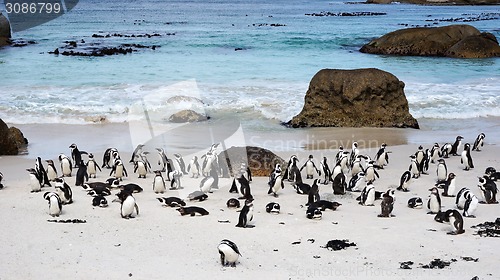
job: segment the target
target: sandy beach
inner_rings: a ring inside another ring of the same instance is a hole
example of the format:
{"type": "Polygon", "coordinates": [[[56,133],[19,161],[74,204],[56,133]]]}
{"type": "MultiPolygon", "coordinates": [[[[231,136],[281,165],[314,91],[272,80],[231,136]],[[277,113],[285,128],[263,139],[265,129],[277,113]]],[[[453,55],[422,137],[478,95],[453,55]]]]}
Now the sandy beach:
{"type": "MultiPolygon", "coordinates": [[[[134,195],[141,212],[135,219],[121,219],[119,203],[112,203],[106,208],[92,207],[92,200],[81,187],[74,186],[75,176],[65,179],[72,186],[74,203],[63,207],[62,215],[57,219],[79,219],[87,221],[81,224],[51,223],[43,193],[55,188],[43,188],[41,193],[30,193],[29,178],[25,169],[33,167],[37,156],[55,161],[59,172],[58,153],[70,154],[68,146],[74,142],[83,150],[93,153],[100,164],[105,148],[115,146],[128,163],[133,145],[122,124],[103,125],[20,125],[31,143],[25,156],[0,156],[0,170],[4,175],[4,189],[0,190],[1,230],[0,279],[47,279],[56,277],[80,279],[165,279],[173,276],[186,278],[253,279],[260,277],[283,279],[410,279],[420,278],[431,279],[495,279],[499,277],[497,249],[500,245],[500,239],[475,235],[476,231],[471,226],[498,218],[500,205],[479,205],[475,218],[464,218],[465,234],[453,236],[446,234],[450,229],[450,225],[437,223],[426,209],[409,209],[406,204],[410,197],[421,196],[426,204],[430,189],[436,181],[435,164],[431,164],[428,174],[414,180],[408,193],[397,191],[393,218],[380,218],[380,200],[372,207],[359,205],[355,199],[360,193],[333,196],[331,184],[320,186],[320,196],[343,204],[336,211],[326,210],[321,220],[308,220],[305,215],[307,196],[298,195],[288,181],[277,199],[268,194],[267,177],[255,177],[251,184],[255,207],[253,228],[235,228],[239,213],[226,207],[226,200],[237,195],[228,193],[232,178],[220,178],[219,188],[206,201],[187,204],[202,207],[210,212],[209,216],[183,217],[174,209],[162,207],[155,198],[173,196],[184,198],[192,191],[197,190],[201,179],[182,177],[183,190],[168,191],[163,195],[156,195],[152,190],[153,173],[140,180],[130,164],[126,165],[129,175],[123,183],[133,182],[142,186],[145,191],[134,195]],[[235,268],[221,266],[217,246],[222,239],[229,239],[237,244],[242,255],[235,268]],[[340,251],[330,251],[322,246],[334,239],[347,239],[357,245],[340,251]],[[436,258],[446,261],[457,260],[443,269],[427,269],[421,268],[436,258]],[[265,205],[272,201],[280,203],[282,212],[276,216],[265,212],[265,205]],[[412,270],[400,269],[400,262],[413,261],[412,270]],[[462,257],[471,257],[477,261],[466,261],[462,257]],[[64,131],[64,137],[54,137],[64,131]]],[[[275,145],[286,139],[277,132],[259,135],[245,135],[247,144],[267,143],[276,147],[275,152],[286,160],[293,154],[299,156],[301,166],[310,153],[317,159],[327,155],[331,167],[336,151],[331,147],[320,147],[304,136],[323,135],[315,139],[333,139],[336,132],[359,141],[387,141],[391,152],[389,164],[374,183],[376,190],[381,191],[397,187],[401,175],[410,165],[409,155],[416,153],[419,143],[428,149],[441,136],[426,137],[430,132],[396,130],[397,138],[391,129],[375,129],[376,135],[367,130],[324,129],[288,133],[286,140],[295,135],[293,148],[275,145]],[[385,139],[400,139],[393,142],[385,139]]],[[[482,200],[476,181],[488,166],[500,167],[497,155],[500,149],[488,136],[482,152],[472,152],[475,168],[470,171],[461,170],[460,157],[450,157],[447,161],[448,171],[457,174],[457,190],[467,186],[482,200]]],[[[193,149],[178,150],[188,162],[192,153],[201,156],[206,150],[193,149]]],[[[455,208],[454,198],[443,197],[443,210],[455,208]]],[[[464,131],[464,142],[473,142],[478,131],[464,131]]],[[[103,181],[109,177],[109,169],[103,169],[93,181],[103,181]]],[[[156,167],[155,147],[147,144],[144,150],[151,151],[150,160],[156,167]]],[[[375,157],[377,147],[365,148],[360,153],[375,157]]],[[[195,137],[185,141],[186,147],[197,147],[195,137]]],[[[115,199],[115,190],[108,200],[115,199]]],[[[303,180],[310,185],[313,180],[303,180]]]]}

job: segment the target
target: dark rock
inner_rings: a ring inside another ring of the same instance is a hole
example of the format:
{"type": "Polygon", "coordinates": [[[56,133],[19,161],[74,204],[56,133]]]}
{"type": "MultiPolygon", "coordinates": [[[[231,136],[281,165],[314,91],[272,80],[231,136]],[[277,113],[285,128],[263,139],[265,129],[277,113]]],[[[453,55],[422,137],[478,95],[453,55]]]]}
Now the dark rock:
{"type": "Polygon", "coordinates": [[[379,38],[373,40],[359,50],[364,53],[395,55],[420,56],[445,56],[471,58],[482,57],[495,57],[500,55],[498,43],[491,39],[492,35],[489,34],[482,36],[479,30],[472,26],[468,25],[452,25],[441,27],[426,27],[410,28],[398,30],[388,33],[379,38]]]}
{"type": "Polygon", "coordinates": [[[403,3],[408,4],[433,5],[491,5],[500,4],[500,0],[368,0],[364,3],[371,4],[389,4],[393,2],[403,3]]]}
{"type": "Polygon", "coordinates": [[[356,244],[352,242],[349,242],[349,240],[341,240],[335,239],[337,240],[332,240],[328,241],[326,245],[322,248],[326,248],[330,250],[334,250],[335,251],[344,249],[351,246],[356,246],[356,244]]]}
{"type": "Polygon", "coordinates": [[[425,269],[442,269],[450,265],[451,263],[457,261],[454,259],[449,260],[451,261],[444,261],[440,259],[435,259],[430,262],[430,263],[426,265],[422,265],[421,267],[425,269]]]}
{"type": "Polygon", "coordinates": [[[248,146],[244,147],[232,147],[219,153],[219,163],[226,163],[228,172],[232,176],[234,176],[233,170],[238,171],[242,162],[245,162],[250,168],[252,176],[262,176],[266,177],[270,175],[276,163],[278,163],[284,166],[285,162],[281,157],[266,149],[253,146],[248,146]]]}
{"type": "Polygon", "coordinates": [[[192,110],[182,110],[170,116],[168,120],[169,122],[178,123],[197,122],[204,121],[210,118],[207,117],[207,116],[200,114],[192,110]]]}
{"type": "Polygon", "coordinates": [[[336,13],[325,11],[318,13],[305,14],[305,15],[310,16],[317,16],[321,17],[325,16],[344,17],[350,17],[369,16],[376,16],[385,15],[388,13],[380,12],[340,12],[336,13]]]}
{"type": "Polygon", "coordinates": [[[15,155],[19,154],[20,149],[22,149],[27,143],[28,145],[28,140],[25,138],[20,130],[14,127],[9,128],[5,122],[0,119],[0,155],[15,155]]]}
{"type": "Polygon", "coordinates": [[[381,70],[373,68],[369,69],[344,70],[332,69],[324,69],[318,72],[312,79],[305,97],[305,103],[301,112],[286,124],[294,128],[301,127],[380,127],[419,128],[417,120],[411,116],[404,90],[404,83],[391,74],[381,70]]]}
{"type": "Polygon", "coordinates": [[[0,12],[0,47],[8,45],[10,45],[11,31],[10,24],[6,17],[0,12]]]}

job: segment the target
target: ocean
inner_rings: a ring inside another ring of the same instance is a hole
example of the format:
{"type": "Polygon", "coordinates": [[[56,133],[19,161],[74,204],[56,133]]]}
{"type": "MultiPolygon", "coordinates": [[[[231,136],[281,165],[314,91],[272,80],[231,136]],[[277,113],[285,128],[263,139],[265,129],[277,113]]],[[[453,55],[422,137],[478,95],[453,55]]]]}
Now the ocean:
{"type": "Polygon", "coordinates": [[[498,129],[497,119],[500,115],[500,62],[499,58],[481,59],[460,59],[429,57],[404,57],[363,54],[358,51],[363,44],[390,31],[413,26],[439,26],[466,23],[500,38],[500,14],[497,6],[423,6],[404,4],[370,5],[359,2],[287,0],[265,1],[256,0],[180,1],[109,1],[83,0],[69,13],[42,25],[12,34],[16,42],[35,42],[23,47],[0,48],[0,118],[11,124],[36,124],[41,123],[84,124],[102,120],[119,123],[141,119],[146,111],[153,122],[165,122],[170,113],[180,109],[197,107],[213,118],[224,116],[239,119],[245,129],[259,131],[286,130],[279,124],[289,120],[301,111],[310,79],[322,68],[350,69],[375,67],[392,73],[405,83],[405,91],[412,115],[424,124],[423,129],[434,130],[453,122],[457,128],[469,122],[472,129],[487,118],[494,129],[498,129]],[[157,47],[140,49],[132,54],[94,57],[62,56],[48,53],[66,45],[67,40],[83,45],[117,46],[126,43],[157,47]],[[371,12],[379,15],[351,16],[315,16],[305,15],[322,12],[339,13],[371,12]],[[177,95],[187,95],[199,99],[200,103],[181,102],[169,103],[167,99],[177,95]]]}

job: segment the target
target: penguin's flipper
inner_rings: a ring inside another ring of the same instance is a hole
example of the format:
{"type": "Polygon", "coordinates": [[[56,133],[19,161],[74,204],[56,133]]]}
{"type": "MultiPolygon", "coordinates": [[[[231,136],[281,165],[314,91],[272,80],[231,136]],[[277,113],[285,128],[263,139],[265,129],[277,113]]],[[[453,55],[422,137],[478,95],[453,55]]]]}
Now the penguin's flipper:
{"type": "Polygon", "coordinates": [[[138,216],[139,214],[139,208],[136,202],[134,206],[137,214],[138,216]]]}

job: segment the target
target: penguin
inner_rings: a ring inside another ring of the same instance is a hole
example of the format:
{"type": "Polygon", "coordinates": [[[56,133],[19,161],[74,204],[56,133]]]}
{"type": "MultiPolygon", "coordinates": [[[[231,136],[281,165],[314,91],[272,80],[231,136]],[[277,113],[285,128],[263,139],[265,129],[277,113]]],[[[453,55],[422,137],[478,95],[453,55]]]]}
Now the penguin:
{"type": "Polygon", "coordinates": [[[73,143],[69,147],[71,151],[71,157],[74,163],[74,168],[78,167],[83,163],[81,155],[84,154],[88,154],[88,153],[84,151],[80,151],[77,146],[77,145],[73,143]]]}
{"type": "MultiPolygon", "coordinates": [[[[181,178],[183,175],[183,173],[178,170],[173,170],[169,175],[170,178],[171,176],[170,186],[169,190],[174,190],[183,189],[183,187],[181,185],[181,178]]],[[[214,188],[214,185],[212,184],[211,188],[214,188]]],[[[201,189],[201,186],[200,187],[201,189]]]]}
{"type": "Polygon", "coordinates": [[[236,226],[237,227],[247,228],[254,227],[253,225],[249,225],[248,223],[253,220],[253,207],[254,209],[253,203],[253,199],[251,198],[245,200],[245,204],[242,209],[239,215],[239,220],[236,226]]]}
{"type": "Polygon", "coordinates": [[[419,171],[422,171],[422,167],[426,154],[423,148],[424,147],[420,145],[418,148],[418,150],[415,154],[415,158],[419,171]]]}
{"type": "Polygon", "coordinates": [[[129,183],[129,184],[119,186],[119,189],[127,192],[134,193],[139,193],[143,191],[143,188],[138,185],[133,183],[129,183]]]}
{"type": "Polygon", "coordinates": [[[84,163],[82,159],[81,161],[78,165],[77,164],[78,168],[76,175],[75,186],[82,186],[84,183],[88,181],[89,177],[89,176],[87,172],[87,167],[84,163]]]}
{"type": "Polygon", "coordinates": [[[61,167],[62,176],[65,177],[71,177],[72,169],[72,164],[70,160],[66,155],[62,154],[60,154],[58,158],[59,158],[59,160],[61,167]]]}
{"type": "Polygon", "coordinates": [[[308,201],[306,205],[307,206],[311,205],[320,200],[319,189],[318,182],[319,184],[319,179],[315,179],[308,193],[308,201]]]}
{"type": "MultiPolygon", "coordinates": [[[[167,165],[170,165],[170,161],[167,156],[163,148],[156,148],[154,149],[158,151],[158,156],[159,156],[157,164],[161,167],[161,172],[167,172],[167,165]]],[[[168,171],[171,172],[172,170],[168,171]]]]}
{"type": "Polygon", "coordinates": [[[448,155],[458,156],[458,150],[460,149],[461,143],[461,142],[464,138],[461,136],[457,136],[455,142],[451,145],[448,143],[444,145],[443,146],[441,149],[442,156],[446,158],[450,156],[448,155]]]}
{"type": "Polygon", "coordinates": [[[184,161],[181,155],[177,153],[175,155],[174,153],[175,164],[176,162],[176,167],[175,169],[180,171],[184,174],[187,175],[186,168],[184,161]]]}
{"type": "Polygon", "coordinates": [[[386,166],[387,166],[389,162],[389,153],[390,152],[386,151],[387,144],[383,142],[377,153],[374,160],[375,160],[375,162],[374,166],[375,166],[380,169],[383,169],[385,165],[386,166]]]}
{"type": "Polygon", "coordinates": [[[108,183],[100,182],[89,182],[91,183],[86,183],[82,185],[82,188],[87,191],[91,190],[95,190],[100,193],[104,191],[105,189],[108,193],[109,191],[109,187],[111,187],[108,183]]]}
{"type": "Polygon", "coordinates": [[[448,175],[446,163],[444,159],[439,159],[438,162],[436,171],[437,177],[437,183],[440,183],[446,181],[448,177],[448,175]]]}
{"type": "Polygon", "coordinates": [[[413,197],[408,200],[407,205],[409,208],[418,209],[422,208],[423,204],[423,201],[421,197],[413,197]]]}
{"type": "Polygon", "coordinates": [[[4,187],[4,185],[2,183],[3,178],[3,174],[4,173],[0,172],[0,189],[3,189],[4,187]]]}
{"type": "Polygon", "coordinates": [[[46,186],[51,187],[50,181],[49,180],[48,175],[42,163],[42,161],[40,157],[37,157],[36,161],[35,162],[35,169],[38,174],[38,177],[40,181],[41,186],[44,187],[46,186]]]}
{"type": "MultiPolygon", "coordinates": [[[[343,155],[341,157],[339,161],[339,162],[336,163],[336,165],[340,166],[340,171],[345,174],[347,174],[349,171],[350,167],[349,156],[349,152],[345,151],[343,155]]],[[[336,174],[332,174],[332,178],[335,178],[336,174]]],[[[334,173],[336,172],[331,172],[334,173]]]]}
{"type": "Polygon", "coordinates": [[[437,213],[434,219],[437,222],[444,223],[448,223],[452,226],[452,231],[447,233],[447,234],[454,235],[461,234],[465,232],[464,228],[463,230],[464,224],[463,219],[461,215],[457,210],[453,209],[449,209],[448,211],[442,212],[437,213]]]}
{"type": "Polygon", "coordinates": [[[59,217],[60,214],[61,216],[62,210],[62,204],[61,199],[60,199],[58,194],[54,192],[48,192],[44,193],[43,198],[48,201],[49,210],[49,214],[53,217],[59,217]]]}
{"type": "Polygon", "coordinates": [[[273,197],[278,197],[278,194],[277,194],[280,189],[284,189],[284,185],[282,177],[281,172],[274,172],[272,173],[272,177],[270,180],[268,184],[269,186],[268,194],[272,194],[275,196],[273,197]]]}
{"type": "Polygon", "coordinates": [[[455,181],[456,175],[453,173],[449,173],[448,177],[446,181],[435,185],[435,186],[439,188],[443,188],[444,190],[442,193],[443,196],[448,197],[452,197],[456,196],[454,194],[456,188],[456,184],[455,181]]]}
{"type": "Polygon", "coordinates": [[[120,158],[118,150],[115,148],[107,148],[104,153],[103,156],[103,163],[101,167],[110,169],[114,166],[115,160],[120,158]]]}
{"type": "Polygon", "coordinates": [[[198,178],[200,174],[200,167],[198,161],[198,157],[196,156],[194,156],[191,160],[187,168],[188,173],[190,178],[198,178]]]}
{"type": "Polygon", "coordinates": [[[411,161],[410,159],[411,162],[408,170],[411,172],[413,178],[415,178],[415,179],[420,177],[420,172],[419,165],[416,159],[416,157],[415,155],[411,155],[410,157],[411,161]]]}
{"type": "Polygon", "coordinates": [[[65,181],[63,177],[55,179],[55,187],[56,191],[59,196],[60,199],[63,204],[69,204],[73,203],[72,196],[72,190],[68,184],[65,181]]]}
{"type": "Polygon", "coordinates": [[[364,188],[361,193],[359,205],[369,206],[374,206],[375,196],[375,188],[372,182],[368,182],[364,188]]]}
{"type": "MultiPolygon", "coordinates": [[[[218,188],[219,178],[217,172],[215,168],[211,168],[209,176],[204,177],[201,181],[199,186],[201,191],[205,193],[210,193],[212,192],[212,188],[218,188]]],[[[242,177],[238,178],[241,179],[241,178],[242,177]]]]}
{"type": "Polygon", "coordinates": [[[434,143],[434,144],[429,153],[430,155],[430,161],[431,163],[435,163],[441,156],[440,149],[440,147],[438,143],[434,143]]]}
{"type": "Polygon", "coordinates": [[[227,239],[223,239],[218,245],[218,249],[222,266],[226,266],[231,265],[229,266],[235,267],[239,257],[241,254],[236,244],[231,241],[227,239]]]}
{"type": "Polygon", "coordinates": [[[362,191],[363,187],[362,186],[366,185],[365,176],[364,172],[360,172],[355,175],[352,176],[349,182],[347,190],[353,192],[358,192],[362,191]]]}
{"type": "Polygon", "coordinates": [[[278,203],[274,202],[271,202],[266,205],[266,212],[268,213],[275,214],[279,214],[280,212],[280,205],[278,203]]]}
{"type": "Polygon", "coordinates": [[[440,197],[438,189],[435,187],[432,188],[428,190],[431,191],[427,204],[427,209],[428,207],[429,211],[427,214],[435,214],[441,211],[441,197],[440,197]]]}
{"type": "Polygon", "coordinates": [[[196,200],[200,202],[205,200],[209,197],[204,192],[200,191],[195,191],[191,193],[186,197],[191,201],[196,200]]]}
{"type": "Polygon", "coordinates": [[[107,196],[111,195],[111,193],[109,189],[105,186],[101,185],[93,185],[92,187],[88,184],[84,184],[84,186],[87,185],[87,188],[85,188],[87,191],[87,195],[94,196],[92,197],[101,196],[107,196]]]}
{"type": "Polygon", "coordinates": [[[359,154],[358,144],[356,141],[352,143],[352,147],[350,156],[349,163],[352,163],[359,154]]]}
{"type": "Polygon", "coordinates": [[[29,173],[30,182],[31,192],[40,192],[42,186],[38,174],[34,168],[29,168],[31,169],[26,169],[29,173]]]}
{"type": "Polygon", "coordinates": [[[108,204],[107,200],[104,196],[100,195],[93,197],[92,204],[93,206],[98,207],[104,208],[108,206],[108,204]]]}
{"type": "Polygon", "coordinates": [[[498,181],[500,178],[500,172],[497,172],[495,168],[493,167],[487,167],[485,171],[485,173],[490,179],[494,181],[498,181]]]}
{"type": "Polygon", "coordinates": [[[376,170],[375,170],[373,165],[374,161],[370,161],[367,166],[365,170],[364,171],[365,175],[365,179],[367,182],[371,182],[375,181],[376,178],[379,178],[379,175],[376,170]]]}
{"type": "Polygon", "coordinates": [[[182,216],[189,215],[193,217],[194,216],[197,214],[199,214],[202,216],[209,215],[209,212],[205,209],[201,207],[194,206],[191,206],[187,207],[180,207],[176,209],[181,215],[182,216]]]}
{"type": "Polygon", "coordinates": [[[467,143],[464,146],[464,150],[461,155],[461,164],[463,164],[465,172],[466,171],[468,171],[474,167],[473,161],[471,156],[470,145],[471,144],[467,143]]]}
{"type": "MultiPolygon", "coordinates": [[[[236,174],[233,179],[232,182],[231,186],[229,190],[229,193],[239,193],[239,191],[238,191],[241,187],[241,186],[238,180],[239,177],[244,176],[240,173],[238,174],[236,174]]],[[[268,186],[269,184],[271,182],[268,182],[268,186]]]]}
{"type": "Polygon", "coordinates": [[[316,207],[313,205],[312,205],[308,207],[306,211],[306,218],[311,219],[319,220],[322,219],[322,214],[321,210],[316,207]]]}
{"type": "Polygon", "coordinates": [[[147,152],[141,152],[141,154],[137,156],[138,158],[134,160],[134,173],[138,173],[138,178],[143,178],[145,179],[147,174],[151,168],[151,167],[146,157],[146,155],[149,153],[147,152]]]}
{"type": "Polygon", "coordinates": [[[428,174],[430,159],[430,153],[429,149],[426,149],[424,155],[424,157],[421,163],[420,164],[420,170],[421,174],[429,175],[428,174]]]}
{"type": "Polygon", "coordinates": [[[302,177],[299,169],[297,165],[298,159],[297,157],[293,158],[291,167],[290,168],[289,173],[292,174],[290,178],[289,176],[289,181],[291,181],[297,183],[301,183],[302,181],[302,177]]]}
{"type": "Polygon", "coordinates": [[[177,197],[162,197],[157,199],[161,204],[162,202],[162,206],[169,207],[177,207],[186,206],[186,203],[181,199],[177,197]]]}
{"type": "Polygon", "coordinates": [[[134,163],[139,159],[140,159],[139,155],[143,152],[142,149],[145,145],[141,144],[138,144],[132,153],[131,158],[129,162],[130,163],[134,163]]]}
{"type": "Polygon", "coordinates": [[[226,206],[229,208],[240,208],[241,205],[240,204],[239,200],[235,198],[231,198],[226,202],[226,206]]]}
{"type": "Polygon", "coordinates": [[[344,152],[344,148],[341,144],[341,146],[339,146],[338,151],[335,157],[335,164],[340,161],[340,159],[344,152]]]}
{"type": "Polygon", "coordinates": [[[153,190],[156,194],[161,193],[163,194],[166,190],[166,186],[165,181],[160,170],[156,170],[155,172],[154,170],[155,176],[153,180],[153,190]]]}
{"type": "Polygon", "coordinates": [[[498,191],[497,184],[496,186],[495,182],[485,175],[485,176],[479,178],[478,186],[481,191],[484,200],[479,203],[486,204],[498,204],[498,202],[496,199],[496,195],[498,191]]]}
{"type": "Polygon", "coordinates": [[[324,180],[323,184],[326,185],[331,181],[332,181],[331,175],[332,175],[327,162],[327,158],[325,157],[323,157],[323,159],[320,163],[320,168],[321,168],[324,180]]]}
{"type": "Polygon", "coordinates": [[[128,175],[125,167],[121,159],[117,159],[114,164],[112,169],[109,175],[111,176],[114,172],[114,177],[119,180],[122,181],[123,179],[123,177],[128,177],[128,175]]]}
{"type": "Polygon", "coordinates": [[[398,190],[405,192],[408,192],[409,190],[409,186],[411,182],[412,178],[412,175],[410,171],[405,171],[402,175],[400,179],[400,183],[397,189],[398,190]]]}
{"type": "Polygon", "coordinates": [[[381,214],[378,215],[378,217],[396,217],[392,213],[394,205],[395,197],[395,195],[394,190],[390,189],[384,193],[381,204],[381,214]]]}
{"type": "Polygon", "coordinates": [[[242,196],[238,199],[243,199],[247,200],[251,199],[253,202],[253,197],[251,193],[251,190],[249,181],[243,176],[242,176],[238,178],[238,182],[239,182],[241,186],[240,188],[240,192],[242,196]]]}
{"type": "Polygon", "coordinates": [[[485,135],[484,133],[480,133],[477,137],[474,143],[473,144],[472,151],[480,151],[484,144],[485,135]]]}
{"type": "Polygon", "coordinates": [[[121,205],[120,213],[122,218],[126,219],[133,218],[139,215],[139,209],[135,199],[132,194],[132,192],[122,190],[122,191],[116,194],[117,198],[112,201],[113,202],[119,202],[121,205]],[[137,215],[133,216],[134,210],[135,209],[136,214],[137,215]]]}
{"type": "Polygon", "coordinates": [[[292,185],[294,189],[295,189],[297,194],[307,195],[309,192],[311,188],[312,187],[308,184],[304,183],[295,183],[293,184],[292,185]]]}
{"type": "Polygon", "coordinates": [[[326,209],[330,209],[333,211],[335,211],[338,207],[343,205],[337,202],[333,202],[325,200],[319,200],[315,202],[313,206],[321,210],[321,211],[325,211],[326,209]]]}
{"type": "Polygon", "coordinates": [[[301,172],[305,167],[306,169],[306,179],[313,179],[314,173],[314,172],[318,173],[319,176],[321,176],[321,172],[316,166],[314,162],[313,155],[309,155],[308,159],[300,169],[299,171],[301,172]]]}
{"type": "Polygon", "coordinates": [[[298,169],[296,165],[299,160],[297,156],[296,155],[292,155],[289,160],[288,163],[286,170],[285,168],[285,173],[283,177],[283,179],[285,179],[291,182],[296,181],[295,178],[295,174],[298,169]]]}
{"type": "Polygon", "coordinates": [[[338,195],[344,195],[347,187],[345,175],[343,173],[339,173],[334,179],[332,184],[333,194],[338,195]]]}
{"type": "Polygon", "coordinates": [[[97,169],[100,172],[102,172],[101,168],[96,162],[92,153],[89,153],[88,156],[88,160],[86,164],[88,174],[90,178],[96,178],[97,169]]]}
{"type": "Polygon", "coordinates": [[[369,158],[362,155],[358,155],[355,159],[354,162],[351,163],[351,175],[354,176],[360,172],[364,172],[364,168],[361,161],[362,159],[367,160],[369,158]]]}
{"type": "MultiPolygon", "coordinates": [[[[331,174],[332,181],[333,183],[333,179],[337,177],[337,175],[343,173],[343,170],[341,165],[339,161],[334,167],[332,170],[332,176],[331,174]]],[[[342,162],[342,159],[341,160],[342,162]]]]}

